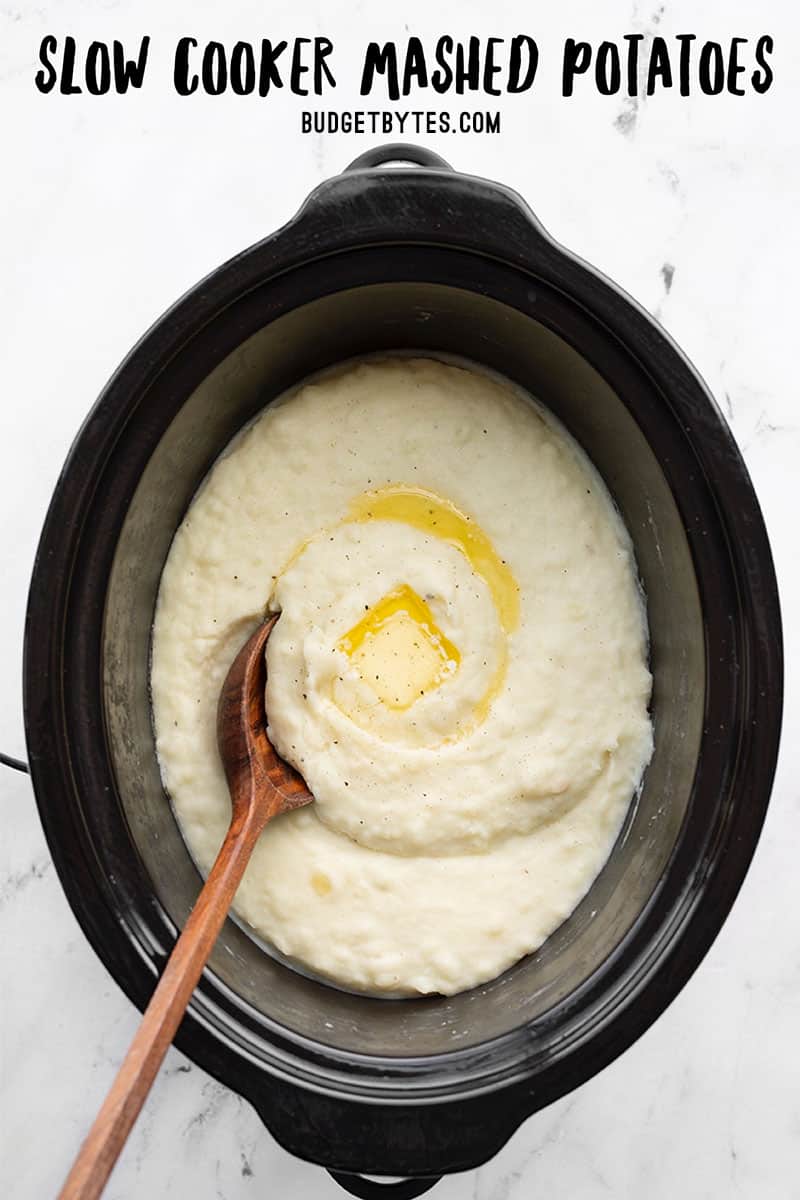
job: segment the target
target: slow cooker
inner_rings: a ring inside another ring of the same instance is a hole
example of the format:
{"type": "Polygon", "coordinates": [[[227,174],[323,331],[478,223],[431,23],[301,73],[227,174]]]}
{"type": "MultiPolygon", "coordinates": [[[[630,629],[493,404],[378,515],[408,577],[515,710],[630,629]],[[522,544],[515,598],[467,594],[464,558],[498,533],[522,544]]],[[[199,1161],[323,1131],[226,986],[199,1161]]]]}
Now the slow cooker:
{"type": "Polygon", "coordinates": [[[225,444],[262,407],[311,372],[359,354],[398,349],[460,356],[500,372],[545,402],[581,443],[605,479],[631,534],[647,599],[653,678],[654,757],[608,863],[574,913],[537,952],[492,982],[454,997],[388,1000],[350,994],[304,976],[265,952],[234,920],[228,920],[175,1041],[186,1056],[252,1103],[275,1138],[293,1153],[327,1168],[355,1195],[418,1196],[443,1174],[474,1167],[495,1153],[524,1119],[591,1077],[633,1042],[671,1002],[712,944],[744,878],[765,816],[777,753],[782,701],[780,604],[767,536],[752,485],[729,428],[698,374],[656,322],[614,284],[553,241],[514,191],[455,171],[428,150],[391,145],[369,152],[311,193],[294,220],[209,275],[159,319],[119,367],[78,432],[47,513],[31,581],[25,636],[24,707],[31,776],[49,847],[68,900],[93,947],[131,1001],[143,1009],[201,884],[159,780],[148,692],[149,641],[159,578],[172,537],[198,485],[225,444]],[[362,1175],[404,1177],[389,1184],[362,1175]]]}

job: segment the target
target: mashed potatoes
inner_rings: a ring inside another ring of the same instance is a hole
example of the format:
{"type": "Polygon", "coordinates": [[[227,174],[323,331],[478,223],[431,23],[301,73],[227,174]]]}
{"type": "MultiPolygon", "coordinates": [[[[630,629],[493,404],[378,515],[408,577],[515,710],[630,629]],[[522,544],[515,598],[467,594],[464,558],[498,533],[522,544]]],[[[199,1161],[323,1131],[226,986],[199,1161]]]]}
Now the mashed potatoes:
{"type": "Polygon", "coordinates": [[[176,535],[162,578],[154,630],[152,686],[159,761],[183,831],[200,867],[209,869],[227,827],[230,805],[214,738],[217,697],[231,659],[268,608],[282,614],[267,643],[269,736],[280,753],[302,772],[317,803],[275,821],[262,835],[236,899],[237,912],[280,952],[346,987],[386,993],[456,992],[491,978],[539,945],[572,911],[604,863],[652,750],[645,626],[629,539],[598,476],[571,438],[546,414],[495,377],[436,361],[397,357],[352,364],[320,377],[269,407],[214,466],[176,535]]]}

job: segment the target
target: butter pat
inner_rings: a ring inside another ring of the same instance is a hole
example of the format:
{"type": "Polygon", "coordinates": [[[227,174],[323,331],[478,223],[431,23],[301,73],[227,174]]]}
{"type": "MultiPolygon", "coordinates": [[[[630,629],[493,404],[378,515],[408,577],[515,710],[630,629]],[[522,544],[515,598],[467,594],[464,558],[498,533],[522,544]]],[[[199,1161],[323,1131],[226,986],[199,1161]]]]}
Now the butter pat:
{"type": "Polygon", "coordinates": [[[339,648],[347,654],[363,680],[383,703],[392,709],[405,710],[426,693],[438,687],[457,670],[460,660],[459,652],[438,627],[427,603],[409,586],[403,585],[384,596],[340,641],[339,648]]]}

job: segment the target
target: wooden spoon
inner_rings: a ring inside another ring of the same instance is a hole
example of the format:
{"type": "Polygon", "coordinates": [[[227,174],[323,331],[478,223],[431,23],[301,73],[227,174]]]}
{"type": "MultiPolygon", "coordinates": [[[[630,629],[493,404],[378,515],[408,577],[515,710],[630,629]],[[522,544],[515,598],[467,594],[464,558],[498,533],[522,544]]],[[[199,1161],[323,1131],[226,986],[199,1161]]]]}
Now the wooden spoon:
{"type": "Polygon", "coordinates": [[[274,615],[261,625],[241,649],[227,675],[219,701],[217,720],[218,744],[230,792],[232,807],[231,823],[214,864],[169,959],[126,1056],[59,1195],[61,1200],[92,1200],[99,1197],[141,1109],[221,929],[257,839],[267,823],[277,815],[310,803],[314,799],[301,776],[279,757],[267,737],[264,693],[266,681],[265,645],[278,617],[274,615]]]}

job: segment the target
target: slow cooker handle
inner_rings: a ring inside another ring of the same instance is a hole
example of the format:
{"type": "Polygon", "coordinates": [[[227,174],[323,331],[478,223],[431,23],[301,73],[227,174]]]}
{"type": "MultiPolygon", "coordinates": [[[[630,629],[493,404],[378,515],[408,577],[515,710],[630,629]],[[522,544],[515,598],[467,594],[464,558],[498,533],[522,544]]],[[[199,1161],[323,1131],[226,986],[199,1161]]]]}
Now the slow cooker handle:
{"type": "Polygon", "coordinates": [[[374,147],[362,153],[345,168],[345,172],[371,168],[389,164],[410,164],[438,170],[453,170],[449,163],[436,153],[426,148],[404,143],[395,143],[374,147]]]}
{"type": "Polygon", "coordinates": [[[424,1194],[440,1181],[441,1176],[402,1179],[396,1181],[384,1182],[362,1176],[329,1170],[328,1172],[337,1184],[350,1194],[363,1200],[411,1200],[424,1194]]]}
{"type": "Polygon", "coordinates": [[[523,199],[510,188],[479,177],[461,174],[436,152],[413,144],[394,143],[372,147],[355,158],[344,170],[319,184],[308,196],[292,222],[263,244],[267,251],[278,238],[291,245],[293,261],[301,264],[318,257],[322,249],[327,256],[375,246],[428,243],[472,252],[520,266],[528,273],[540,266],[553,272],[565,257],[523,199]]]}

